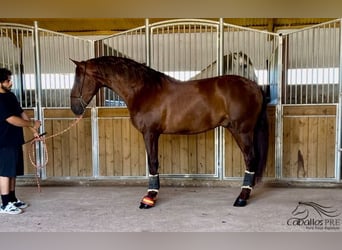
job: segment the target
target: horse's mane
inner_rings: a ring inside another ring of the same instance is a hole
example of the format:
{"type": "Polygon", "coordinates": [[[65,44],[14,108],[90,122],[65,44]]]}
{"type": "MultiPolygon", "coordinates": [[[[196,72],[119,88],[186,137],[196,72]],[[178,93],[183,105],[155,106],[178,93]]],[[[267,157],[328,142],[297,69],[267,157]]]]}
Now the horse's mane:
{"type": "Polygon", "coordinates": [[[125,78],[129,81],[140,82],[145,85],[154,86],[158,86],[162,85],[163,81],[167,80],[175,82],[177,80],[163,73],[153,69],[149,67],[144,64],[140,63],[128,58],[112,56],[103,56],[96,58],[90,59],[89,61],[96,63],[101,71],[106,74],[117,74],[125,78]]]}

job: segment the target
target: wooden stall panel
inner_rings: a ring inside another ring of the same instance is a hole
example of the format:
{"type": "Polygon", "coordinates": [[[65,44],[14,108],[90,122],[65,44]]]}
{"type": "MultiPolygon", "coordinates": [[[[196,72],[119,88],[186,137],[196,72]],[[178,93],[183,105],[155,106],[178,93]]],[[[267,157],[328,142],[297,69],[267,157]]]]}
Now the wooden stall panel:
{"type": "MultiPolygon", "coordinates": [[[[145,146],[142,135],[131,123],[127,109],[121,108],[98,108],[99,142],[100,176],[142,176],[146,175],[146,155],[145,146]]],[[[160,174],[214,174],[214,130],[202,134],[185,136],[186,135],[161,135],[159,142],[159,150],[160,174]]]]}
{"type": "MultiPolygon", "coordinates": [[[[235,140],[231,134],[228,130],[224,129],[224,137],[225,143],[224,147],[225,173],[225,177],[242,177],[246,168],[242,153],[235,140]]],[[[275,106],[268,106],[268,111],[267,109],[268,114],[269,128],[269,142],[268,155],[265,172],[263,176],[266,177],[271,177],[271,178],[275,177],[275,106]]]]}
{"type": "Polygon", "coordinates": [[[268,154],[265,171],[263,176],[267,177],[274,178],[276,174],[275,171],[275,155],[276,153],[275,148],[276,138],[275,140],[276,122],[276,116],[275,114],[276,110],[275,106],[268,106],[268,112],[269,132],[269,143],[268,154]]]}
{"type": "Polygon", "coordinates": [[[215,174],[215,139],[214,130],[211,130],[204,133],[193,135],[161,135],[159,141],[159,152],[160,174],[215,174]]]}
{"type": "MultiPolygon", "coordinates": [[[[85,177],[92,176],[92,152],[91,127],[90,110],[87,110],[82,119],[79,123],[66,132],[46,140],[46,145],[48,152],[48,163],[46,167],[46,173],[47,177],[54,177],[77,176],[85,177]]],[[[69,109],[44,109],[45,126],[45,130],[47,133],[47,137],[58,134],[60,132],[70,127],[75,120],[75,117],[69,109]]]]}
{"type": "Polygon", "coordinates": [[[232,135],[229,131],[225,129],[224,136],[225,136],[224,140],[225,144],[224,143],[225,171],[225,177],[242,177],[245,170],[245,165],[242,152],[241,151],[232,135]]]}
{"type": "Polygon", "coordinates": [[[130,121],[127,109],[121,108],[111,108],[109,109],[101,108],[98,110],[99,144],[99,160],[100,176],[146,176],[146,158],[145,147],[142,135],[136,128],[134,128],[130,121]]]}
{"type": "Polygon", "coordinates": [[[284,116],[283,121],[283,177],[292,178],[334,178],[335,158],[336,112],[336,105],[325,105],[317,106],[311,105],[309,106],[285,106],[283,109],[284,116]]]}

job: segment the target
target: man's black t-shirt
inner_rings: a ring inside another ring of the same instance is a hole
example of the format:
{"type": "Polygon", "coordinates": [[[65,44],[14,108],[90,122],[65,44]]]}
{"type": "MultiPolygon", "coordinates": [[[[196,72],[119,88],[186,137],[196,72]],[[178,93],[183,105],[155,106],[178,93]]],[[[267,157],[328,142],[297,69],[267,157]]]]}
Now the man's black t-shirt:
{"type": "Polygon", "coordinates": [[[11,91],[6,93],[0,93],[0,147],[20,146],[24,143],[23,128],[12,125],[5,120],[13,115],[20,117],[23,111],[15,95],[11,91]]]}

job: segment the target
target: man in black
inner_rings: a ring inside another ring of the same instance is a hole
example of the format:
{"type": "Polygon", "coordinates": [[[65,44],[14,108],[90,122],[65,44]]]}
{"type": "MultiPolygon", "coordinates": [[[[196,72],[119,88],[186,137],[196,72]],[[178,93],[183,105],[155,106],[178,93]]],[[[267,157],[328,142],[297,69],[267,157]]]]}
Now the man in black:
{"type": "Polygon", "coordinates": [[[23,153],[22,146],[24,142],[23,127],[28,127],[32,130],[34,137],[38,137],[38,133],[37,131],[40,126],[41,122],[37,120],[32,122],[20,106],[20,105],[15,95],[11,92],[12,84],[13,84],[11,78],[12,74],[11,71],[5,68],[0,68],[0,190],[2,202],[0,209],[0,213],[13,214],[18,214],[22,212],[22,209],[28,206],[26,203],[17,199],[15,194],[16,176],[24,174],[23,157],[23,153]]]}

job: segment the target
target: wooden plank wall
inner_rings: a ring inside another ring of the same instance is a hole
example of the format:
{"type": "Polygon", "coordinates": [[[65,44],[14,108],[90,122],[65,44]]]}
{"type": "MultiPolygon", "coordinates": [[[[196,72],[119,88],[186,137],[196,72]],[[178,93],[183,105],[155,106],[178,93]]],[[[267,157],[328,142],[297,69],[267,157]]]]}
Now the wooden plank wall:
{"type": "MultiPolygon", "coordinates": [[[[46,168],[46,173],[47,177],[77,176],[88,177],[93,175],[92,166],[92,152],[91,129],[91,125],[90,110],[87,109],[81,121],[64,134],[46,140],[46,145],[48,153],[48,162],[46,168]]],[[[44,112],[45,132],[47,132],[47,137],[54,135],[66,129],[75,121],[75,117],[70,109],[45,109],[44,112]]]]}
{"type": "MultiPolygon", "coordinates": [[[[282,168],[283,178],[334,178],[336,119],[336,105],[324,105],[294,106],[283,107],[283,161],[282,168]]],[[[128,109],[122,108],[98,108],[99,176],[146,176],[146,158],[145,147],[142,136],[133,126],[129,119],[128,109]]],[[[159,146],[160,173],[170,175],[184,175],[188,174],[211,175],[215,174],[215,132],[212,130],[202,134],[185,136],[181,135],[161,135],[159,146]]],[[[87,110],[84,117],[77,126],[62,135],[46,140],[46,144],[48,151],[48,163],[46,169],[47,177],[89,177],[93,176],[92,147],[92,134],[90,110],[87,110]]],[[[224,158],[225,164],[223,177],[242,177],[245,169],[245,165],[240,150],[228,130],[224,130],[225,144],[224,158]]],[[[46,136],[55,134],[70,126],[75,117],[69,109],[44,109],[46,136]]],[[[269,106],[268,110],[270,129],[269,150],[265,177],[275,178],[275,106],[269,106]]],[[[24,145],[25,174],[34,174],[35,170],[31,165],[28,158],[29,145],[24,145]]],[[[33,135],[28,129],[24,129],[25,139],[30,139],[33,135]]],[[[30,117],[34,117],[33,110],[26,110],[30,117]]]]}
{"type": "Polygon", "coordinates": [[[160,173],[165,174],[209,174],[213,175],[215,172],[215,134],[213,129],[204,133],[193,135],[161,135],[159,146],[159,160],[161,168],[160,173]]]}
{"type": "Polygon", "coordinates": [[[335,165],[335,147],[336,125],[336,105],[315,105],[305,106],[283,106],[283,177],[288,178],[333,178],[335,165]]]}
{"type": "MultiPolygon", "coordinates": [[[[142,134],[134,128],[129,119],[128,110],[123,108],[116,108],[112,109],[98,108],[99,140],[99,150],[100,176],[142,176],[146,175],[146,160],[145,145],[143,139],[142,134]]],[[[176,135],[161,135],[159,142],[159,159],[160,167],[159,172],[162,174],[214,174],[214,130],[202,134],[186,136],[176,135]]]]}
{"type": "MultiPolygon", "coordinates": [[[[228,130],[224,130],[225,132],[225,150],[224,154],[225,166],[225,173],[224,177],[242,177],[246,168],[245,165],[242,153],[234,139],[231,134],[228,130]]],[[[268,106],[268,111],[267,109],[268,114],[269,126],[269,143],[268,156],[267,160],[266,167],[264,174],[265,177],[275,177],[275,117],[275,106],[268,106]]]]}
{"type": "Polygon", "coordinates": [[[146,157],[144,141],[140,132],[134,128],[130,121],[129,117],[128,110],[124,108],[99,108],[98,111],[99,143],[99,162],[100,176],[142,176],[146,175],[146,157]]]}

